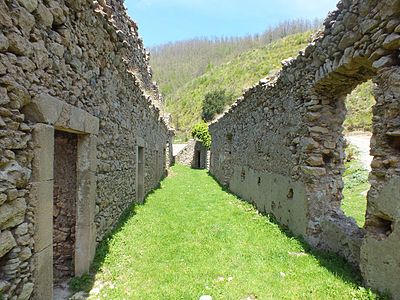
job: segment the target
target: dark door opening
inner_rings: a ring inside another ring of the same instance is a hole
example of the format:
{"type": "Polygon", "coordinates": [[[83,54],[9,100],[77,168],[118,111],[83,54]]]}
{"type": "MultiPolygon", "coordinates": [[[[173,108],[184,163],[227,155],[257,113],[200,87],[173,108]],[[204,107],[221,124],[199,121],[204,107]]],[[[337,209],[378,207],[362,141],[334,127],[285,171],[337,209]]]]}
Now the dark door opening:
{"type": "Polygon", "coordinates": [[[201,167],[201,151],[197,150],[196,153],[196,168],[200,169],[201,167]]]}
{"type": "Polygon", "coordinates": [[[53,261],[54,285],[57,286],[74,277],[75,242],[76,226],[76,212],[77,190],[77,151],[78,139],[77,135],[60,131],[55,131],[54,158],[54,177],[53,200],[53,261]]]}
{"type": "Polygon", "coordinates": [[[139,146],[137,150],[138,150],[137,157],[137,176],[136,181],[137,179],[137,200],[139,203],[143,203],[144,197],[144,147],[139,146]]]}

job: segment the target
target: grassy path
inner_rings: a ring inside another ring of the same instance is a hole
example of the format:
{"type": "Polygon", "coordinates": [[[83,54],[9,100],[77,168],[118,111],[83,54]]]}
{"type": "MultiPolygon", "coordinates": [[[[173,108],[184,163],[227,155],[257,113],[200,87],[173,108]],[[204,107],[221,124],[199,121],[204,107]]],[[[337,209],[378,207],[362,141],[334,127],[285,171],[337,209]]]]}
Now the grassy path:
{"type": "Polygon", "coordinates": [[[279,227],[264,216],[260,216],[252,207],[226,192],[204,171],[192,170],[179,165],[172,168],[172,175],[162,182],[161,188],[148,196],[146,204],[135,208],[135,213],[131,215],[113,236],[99,247],[93,268],[97,270],[92,287],[91,277],[75,280],[74,285],[91,285],[91,299],[154,299],[158,300],[171,299],[198,299],[202,295],[210,295],[215,299],[375,299],[375,295],[359,286],[359,276],[338,258],[309,252],[301,242],[285,234],[279,227]]]}

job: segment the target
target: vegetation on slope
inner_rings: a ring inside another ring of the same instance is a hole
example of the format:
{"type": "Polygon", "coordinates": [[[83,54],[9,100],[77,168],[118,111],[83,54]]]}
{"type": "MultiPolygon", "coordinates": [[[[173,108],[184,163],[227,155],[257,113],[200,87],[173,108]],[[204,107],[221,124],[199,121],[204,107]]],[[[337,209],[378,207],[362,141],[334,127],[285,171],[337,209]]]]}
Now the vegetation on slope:
{"type": "Polygon", "coordinates": [[[147,198],[146,205],[137,207],[114,235],[99,246],[94,265],[98,267],[90,299],[198,299],[202,295],[210,295],[215,299],[375,299],[379,297],[362,287],[359,274],[336,256],[309,251],[306,245],[299,240],[287,234],[277,225],[266,217],[261,215],[250,205],[223,190],[204,170],[194,170],[178,165],[172,168],[173,175],[162,182],[161,187],[147,198]]]}
{"type": "Polygon", "coordinates": [[[173,98],[167,98],[166,108],[172,115],[173,122],[177,130],[178,135],[183,135],[187,137],[190,135],[190,129],[201,120],[202,106],[204,96],[208,93],[218,90],[225,90],[227,94],[232,94],[232,98],[231,103],[226,103],[229,105],[241,95],[244,89],[248,88],[257,83],[260,79],[281,68],[281,61],[290,57],[296,56],[301,49],[305,48],[310,39],[311,32],[307,32],[289,36],[272,43],[268,46],[252,50],[241,54],[227,63],[217,67],[210,68],[210,70],[203,75],[191,81],[176,92],[173,98]]]}
{"type": "Polygon", "coordinates": [[[199,38],[171,43],[150,48],[151,56],[150,62],[154,72],[154,77],[160,87],[162,94],[168,99],[173,99],[176,91],[193,79],[200,76],[213,67],[218,66],[232,59],[238,55],[251,49],[259,48],[289,35],[312,30],[316,31],[322,22],[318,19],[311,21],[302,19],[283,21],[282,23],[268,29],[263,33],[241,37],[199,38]]]}

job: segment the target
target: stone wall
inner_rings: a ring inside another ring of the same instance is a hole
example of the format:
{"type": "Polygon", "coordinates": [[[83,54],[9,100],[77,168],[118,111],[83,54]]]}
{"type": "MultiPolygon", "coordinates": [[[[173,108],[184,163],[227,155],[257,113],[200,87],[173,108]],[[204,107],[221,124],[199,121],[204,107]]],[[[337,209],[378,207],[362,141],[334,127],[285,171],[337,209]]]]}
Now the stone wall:
{"type": "Polygon", "coordinates": [[[85,0],[0,0],[0,226],[0,293],[6,299],[52,299],[53,266],[52,262],[53,252],[52,243],[54,131],[65,131],[75,133],[78,139],[77,159],[76,216],[75,274],[81,274],[87,269],[94,252],[94,241],[99,241],[112,229],[121,214],[136,199],[136,155],[138,138],[143,141],[145,154],[145,193],[149,192],[166,173],[166,169],[169,165],[172,132],[163,119],[163,102],[153,82],[147,54],[138,35],[136,24],[127,15],[122,0],[93,1],[85,0]]]}
{"type": "Polygon", "coordinates": [[[192,168],[200,169],[204,169],[208,168],[209,152],[205,146],[199,141],[191,139],[193,140],[189,140],[187,146],[178,153],[175,158],[175,162],[183,164],[192,168]]]}
{"type": "Polygon", "coordinates": [[[225,115],[211,125],[210,129],[213,139],[211,153],[211,171],[219,181],[246,200],[252,202],[261,211],[273,214],[280,223],[289,227],[294,233],[302,236],[313,246],[339,253],[360,268],[363,276],[368,285],[381,291],[388,291],[395,299],[399,299],[400,291],[397,276],[400,272],[400,256],[397,250],[400,246],[400,194],[398,188],[400,177],[400,153],[399,149],[400,111],[399,93],[400,65],[400,0],[374,0],[368,1],[346,0],[338,3],[338,10],[330,14],[324,22],[324,29],[314,36],[311,44],[294,59],[284,60],[282,70],[276,77],[264,79],[258,84],[245,92],[225,115]],[[375,84],[376,105],[373,111],[373,135],[371,143],[371,152],[374,157],[370,178],[371,188],[368,194],[368,206],[365,229],[358,228],[354,221],[344,215],[340,208],[342,198],[344,162],[343,122],[346,114],[345,97],[359,84],[372,78],[375,84]]]}

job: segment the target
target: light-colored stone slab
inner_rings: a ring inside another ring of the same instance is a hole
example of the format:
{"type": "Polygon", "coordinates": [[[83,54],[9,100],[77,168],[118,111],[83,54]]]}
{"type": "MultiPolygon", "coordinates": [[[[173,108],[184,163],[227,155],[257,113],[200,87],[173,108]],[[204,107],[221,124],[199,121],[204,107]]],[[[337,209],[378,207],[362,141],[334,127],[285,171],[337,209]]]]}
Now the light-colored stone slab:
{"type": "Polygon", "coordinates": [[[49,125],[39,123],[35,125],[33,132],[34,152],[34,158],[32,164],[32,182],[38,182],[52,180],[53,178],[54,147],[54,128],[49,125]]]}
{"type": "Polygon", "coordinates": [[[43,250],[35,254],[34,259],[35,269],[34,273],[35,279],[35,285],[34,290],[33,299],[37,300],[41,299],[52,300],[53,298],[53,264],[51,263],[53,255],[53,249],[51,245],[43,250]]]}
{"type": "Polygon", "coordinates": [[[35,252],[39,252],[52,245],[53,241],[53,181],[47,181],[43,182],[32,183],[31,194],[31,201],[35,208],[34,212],[36,221],[34,238],[35,240],[35,252]]]}

